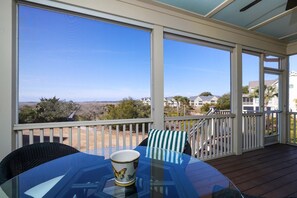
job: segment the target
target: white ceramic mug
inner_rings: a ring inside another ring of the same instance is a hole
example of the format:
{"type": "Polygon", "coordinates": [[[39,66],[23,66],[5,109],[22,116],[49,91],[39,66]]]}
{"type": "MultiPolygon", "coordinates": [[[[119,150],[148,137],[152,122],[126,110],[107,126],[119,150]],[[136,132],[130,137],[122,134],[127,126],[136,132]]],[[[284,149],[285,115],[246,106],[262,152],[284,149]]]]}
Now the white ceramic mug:
{"type": "Polygon", "coordinates": [[[120,150],[122,151],[117,151],[111,154],[110,158],[111,160],[113,170],[115,177],[115,181],[116,185],[123,186],[129,186],[135,183],[136,177],[136,171],[138,166],[138,162],[140,155],[141,154],[137,151],[133,150],[120,150]]]}

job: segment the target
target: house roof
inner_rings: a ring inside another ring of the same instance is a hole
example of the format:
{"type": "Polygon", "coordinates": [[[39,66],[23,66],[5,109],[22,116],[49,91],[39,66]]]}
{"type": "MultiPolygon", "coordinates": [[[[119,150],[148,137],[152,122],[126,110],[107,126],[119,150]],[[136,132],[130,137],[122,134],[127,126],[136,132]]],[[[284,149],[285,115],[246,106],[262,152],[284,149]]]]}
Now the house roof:
{"type": "Polygon", "coordinates": [[[196,96],[192,96],[188,98],[190,99],[189,100],[193,101],[194,100],[198,97],[196,96]]]}
{"type": "Polygon", "coordinates": [[[165,97],[165,100],[175,100],[174,97],[165,97]]]}
{"type": "MultiPolygon", "coordinates": [[[[259,87],[259,81],[250,81],[249,84],[249,88],[254,88],[259,87]]],[[[266,86],[270,86],[276,82],[278,80],[266,80],[265,83],[266,86]]]]}
{"type": "Polygon", "coordinates": [[[196,96],[198,97],[203,101],[209,101],[215,98],[219,98],[219,96],[196,96]]]}

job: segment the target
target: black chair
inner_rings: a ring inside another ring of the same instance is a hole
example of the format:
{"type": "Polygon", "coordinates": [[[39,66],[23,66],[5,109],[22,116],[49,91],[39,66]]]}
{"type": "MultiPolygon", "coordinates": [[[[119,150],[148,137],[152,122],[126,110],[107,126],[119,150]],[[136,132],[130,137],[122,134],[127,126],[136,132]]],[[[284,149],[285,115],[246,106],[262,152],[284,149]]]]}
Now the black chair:
{"type": "Polygon", "coordinates": [[[0,185],[23,172],[24,172],[39,165],[57,158],[72,154],[79,152],[78,150],[70,146],[59,143],[55,143],[46,142],[42,143],[38,143],[27,145],[15,150],[9,154],[1,161],[0,166],[0,185]]]}
{"type": "MultiPolygon", "coordinates": [[[[190,145],[188,141],[187,141],[185,145],[185,147],[183,153],[191,156],[192,150],[190,145]]],[[[141,146],[147,146],[148,140],[148,138],[146,138],[138,145],[141,146]]]]}

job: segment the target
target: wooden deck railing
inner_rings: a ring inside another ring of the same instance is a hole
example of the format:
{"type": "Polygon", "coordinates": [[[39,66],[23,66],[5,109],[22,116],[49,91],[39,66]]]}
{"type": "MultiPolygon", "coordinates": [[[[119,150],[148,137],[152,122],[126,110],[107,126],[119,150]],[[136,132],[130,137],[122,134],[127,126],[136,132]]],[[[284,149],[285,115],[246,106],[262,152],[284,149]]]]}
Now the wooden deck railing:
{"type": "MultiPolygon", "coordinates": [[[[70,145],[82,151],[94,151],[98,154],[108,155],[112,152],[119,149],[132,148],[136,147],[143,139],[147,137],[148,131],[152,128],[153,120],[149,119],[104,120],[94,121],[72,122],[43,123],[35,124],[18,124],[14,126],[17,142],[17,147],[38,142],[58,142],[70,145]],[[114,150],[108,150],[113,147],[114,150]]],[[[212,159],[233,154],[233,150],[232,139],[234,134],[233,127],[234,114],[226,114],[224,111],[224,114],[216,114],[204,116],[166,117],[164,124],[164,129],[177,130],[182,130],[187,131],[192,150],[192,155],[200,159],[205,160],[212,159]]],[[[257,149],[263,147],[264,143],[263,137],[269,137],[269,131],[275,132],[272,136],[278,135],[277,125],[278,115],[279,112],[270,112],[265,116],[266,123],[272,123],[262,131],[260,126],[262,113],[243,113],[243,151],[257,149]]],[[[297,144],[296,118],[296,113],[292,113],[291,118],[289,142],[293,144],[297,144]]]]}
{"type": "Polygon", "coordinates": [[[212,159],[233,154],[232,138],[233,136],[233,120],[235,116],[234,114],[220,114],[218,115],[197,116],[179,117],[169,117],[165,118],[165,127],[166,129],[187,131],[192,150],[192,155],[198,158],[203,160],[212,159]]]}
{"type": "Polygon", "coordinates": [[[252,150],[260,148],[262,148],[264,144],[264,139],[263,141],[264,135],[263,131],[261,128],[261,119],[263,114],[261,113],[244,113],[242,116],[242,126],[243,132],[242,130],[243,138],[243,152],[252,150]]]}
{"type": "Polygon", "coordinates": [[[147,135],[152,123],[152,119],[128,119],[124,120],[108,120],[92,121],[70,122],[41,123],[35,124],[18,124],[13,127],[16,135],[18,149],[24,145],[40,142],[60,142],[74,147],[81,151],[93,151],[97,154],[109,155],[112,151],[108,149],[113,147],[113,151],[125,148],[133,148],[139,144],[147,135]]]}
{"type": "Polygon", "coordinates": [[[260,148],[266,145],[270,145],[272,144],[279,143],[279,118],[281,111],[265,111],[264,113],[254,112],[248,112],[243,114],[243,151],[247,151],[260,148]],[[262,114],[264,117],[264,122],[262,128],[261,125],[262,114]]]}
{"type": "Polygon", "coordinates": [[[290,144],[297,145],[297,112],[290,112],[289,115],[289,126],[288,139],[288,143],[290,144]]]}
{"type": "Polygon", "coordinates": [[[279,143],[279,134],[280,136],[279,129],[279,119],[281,111],[277,110],[273,111],[265,111],[264,114],[264,145],[269,145],[277,143],[279,143]]]}
{"type": "MultiPolygon", "coordinates": [[[[18,148],[24,145],[40,142],[60,142],[74,147],[81,151],[94,152],[108,156],[112,151],[128,148],[135,148],[141,141],[147,137],[148,132],[152,126],[152,119],[128,119],[126,120],[106,120],[94,121],[72,122],[41,123],[35,124],[18,124],[14,126],[18,148]]],[[[191,144],[193,155],[201,159],[210,159],[224,156],[232,154],[232,123],[235,115],[231,114],[225,114],[223,115],[195,116],[185,117],[177,117],[165,118],[165,128],[170,129],[187,131],[189,136],[189,141],[191,144]]]]}

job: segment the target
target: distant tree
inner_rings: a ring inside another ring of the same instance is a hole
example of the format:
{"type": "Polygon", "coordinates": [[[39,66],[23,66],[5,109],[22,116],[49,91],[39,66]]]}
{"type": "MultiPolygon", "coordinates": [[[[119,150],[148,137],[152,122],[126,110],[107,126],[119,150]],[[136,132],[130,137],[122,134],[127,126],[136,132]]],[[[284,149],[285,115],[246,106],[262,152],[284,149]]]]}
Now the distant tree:
{"type": "MultiPolygon", "coordinates": [[[[272,86],[268,86],[264,85],[264,110],[266,111],[270,100],[275,97],[278,97],[278,93],[277,92],[276,87],[272,86]]],[[[273,123],[270,119],[269,116],[265,116],[265,123],[266,130],[270,133],[268,129],[271,127],[272,127],[273,123]]],[[[258,86],[254,91],[254,92],[250,94],[250,97],[253,98],[259,98],[260,92],[260,91],[258,86]]]]}
{"type": "Polygon", "coordinates": [[[20,109],[19,118],[19,122],[22,123],[35,123],[54,122],[67,121],[68,117],[72,113],[77,109],[78,105],[75,103],[71,101],[68,102],[64,101],[60,101],[60,99],[58,98],[55,97],[51,98],[41,98],[39,103],[34,107],[30,108],[26,106],[20,109]]]}
{"type": "Polygon", "coordinates": [[[76,119],[80,121],[86,121],[102,119],[100,117],[104,115],[105,111],[106,111],[104,105],[99,104],[95,103],[93,104],[87,104],[81,105],[81,107],[77,113],[76,114],[76,119]]]}
{"type": "Polygon", "coordinates": [[[36,119],[37,114],[35,106],[32,106],[26,105],[20,108],[19,117],[19,123],[34,123],[36,119]]]}
{"type": "Polygon", "coordinates": [[[74,111],[76,110],[77,106],[77,104],[72,101],[67,102],[65,101],[60,101],[60,99],[55,97],[51,98],[41,98],[39,103],[36,106],[37,115],[36,120],[38,122],[52,122],[67,121],[68,116],[74,111]]]}
{"type": "Polygon", "coordinates": [[[182,97],[180,100],[180,102],[183,108],[183,114],[184,116],[189,113],[187,112],[191,109],[190,105],[190,101],[189,98],[185,97],[182,97]]]}
{"type": "Polygon", "coordinates": [[[181,105],[183,107],[182,112],[183,110],[183,115],[185,116],[187,112],[190,108],[189,102],[190,102],[189,98],[182,96],[175,96],[173,97],[177,102],[177,115],[179,116],[181,112],[180,113],[180,109],[181,105]]]}
{"type": "Polygon", "coordinates": [[[228,94],[225,94],[217,100],[217,104],[215,105],[217,109],[222,110],[226,110],[230,109],[230,93],[226,93],[228,94]]]}
{"type": "MultiPolygon", "coordinates": [[[[264,85],[264,105],[265,109],[267,107],[270,100],[275,97],[278,97],[278,93],[277,92],[276,87],[272,86],[268,86],[264,85]]],[[[250,97],[253,98],[259,98],[259,87],[257,87],[251,94],[250,92],[250,97]]]]}
{"type": "Polygon", "coordinates": [[[203,92],[198,95],[200,96],[212,96],[212,93],[210,92],[203,92]]]}
{"type": "Polygon", "coordinates": [[[209,103],[206,103],[202,105],[200,109],[201,113],[205,113],[209,111],[210,107],[213,105],[209,103]]]}
{"type": "Polygon", "coordinates": [[[182,97],[183,96],[174,96],[175,97],[173,97],[175,101],[176,99],[177,105],[176,107],[177,111],[177,116],[179,116],[179,113],[180,101],[182,97]]]}
{"type": "Polygon", "coordinates": [[[247,86],[243,86],[242,89],[242,93],[245,94],[249,94],[249,87],[247,86]]]}
{"type": "Polygon", "coordinates": [[[131,97],[127,98],[124,98],[119,104],[115,105],[109,105],[107,108],[107,115],[103,118],[108,119],[122,119],[141,118],[146,118],[150,117],[150,106],[146,105],[144,105],[141,101],[132,99],[131,97]]]}
{"type": "Polygon", "coordinates": [[[164,115],[167,117],[174,117],[178,116],[178,115],[175,108],[174,108],[170,106],[165,106],[164,109],[164,115]]]}

